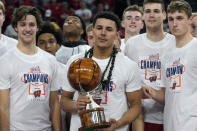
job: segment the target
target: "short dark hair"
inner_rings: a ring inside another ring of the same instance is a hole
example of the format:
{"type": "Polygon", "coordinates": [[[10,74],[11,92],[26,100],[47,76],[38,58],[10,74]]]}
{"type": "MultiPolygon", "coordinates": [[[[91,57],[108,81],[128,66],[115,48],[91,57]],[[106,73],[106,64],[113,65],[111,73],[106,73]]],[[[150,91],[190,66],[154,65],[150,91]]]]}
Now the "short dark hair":
{"type": "Polygon", "coordinates": [[[163,11],[165,11],[164,1],[162,0],[144,0],[143,7],[144,10],[146,4],[151,3],[156,3],[161,4],[162,10],[163,11]]]}
{"type": "Polygon", "coordinates": [[[173,1],[168,5],[167,12],[170,13],[174,13],[176,11],[180,12],[183,11],[185,12],[189,19],[192,15],[192,8],[189,3],[183,0],[178,0],[180,1],[176,0],[178,1],[173,1]]]}
{"type": "Polygon", "coordinates": [[[119,31],[121,26],[120,25],[120,20],[118,16],[111,12],[105,11],[103,12],[101,12],[96,15],[93,20],[93,27],[95,27],[95,22],[96,24],[97,19],[103,18],[111,20],[115,22],[117,31],[119,31]]]}
{"type": "Polygon", "coordinates": [[[12,22],[12,26],[15,27],[17,26],[18,20],[19,22],[22,18],[28,16],[26,15],[31,15],[35,16],[38,28],[39,28],[42,22],[42,19],[40,11],[36,8],[31,6],[20,6],[20,7],[15,9],[13,15],[12,22]]]}
{"type": "Polygon", "coordinates": [[[63,37],[62,32],[59,26],[54,22],[44,21],[46,22],[43,22],[41,26],[39,31],[37,32],[36,37],[36,42],[38,42],[38,40],[39,36],[45,33],[48,33],[53,34],[56,39],[57,43],[57,44],[61,45],[63,41],[63,37]]]}

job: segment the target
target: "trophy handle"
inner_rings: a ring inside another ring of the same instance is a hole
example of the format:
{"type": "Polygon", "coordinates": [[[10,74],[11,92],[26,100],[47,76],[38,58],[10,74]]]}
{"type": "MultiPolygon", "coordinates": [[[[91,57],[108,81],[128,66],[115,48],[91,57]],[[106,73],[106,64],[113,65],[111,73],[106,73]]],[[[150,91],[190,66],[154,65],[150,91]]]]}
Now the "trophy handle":
{"type": "Polygon", "coordinates": [[[79,93],[81,95],[87,95],[87,93],[82,87],[80,83],[80,80],[79,82],[79,90],[80,88],[79,93]]]}
{"type": "Polygon", "coordinates": [[[88,92],[87,91],[87,96],[89,96],[91,103],[87,104],[86,106],[86,110],[91,109],[95,109],[93,108],[101,107],[93,100],[93,96],[88,92]]]}

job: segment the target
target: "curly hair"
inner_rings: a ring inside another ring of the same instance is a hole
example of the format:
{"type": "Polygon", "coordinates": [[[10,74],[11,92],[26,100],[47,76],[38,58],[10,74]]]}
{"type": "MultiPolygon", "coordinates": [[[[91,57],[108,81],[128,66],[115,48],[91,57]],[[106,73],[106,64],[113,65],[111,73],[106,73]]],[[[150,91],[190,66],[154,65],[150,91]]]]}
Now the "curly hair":
{"type": "Polygon", "coordinates": [[[63,41],[63,38],[62,31],[58,25],[54,22],[44,21],[46,22],[43,22],[41,26],[39,31],[37,32],[36,37],[36,42],[38,42],[38,40],[39,36],[45,33],[48,33],[53,34],[56,39],[57,43],[57,44],[61,45],[63,41]]]}
{"type": "Polygon", "coordinates": [[[40,12],[37,8],[30,6],[20,6],[20,7],[15,9],[13,15],[12,22],[12,26],[15,27],[17,26],[18,21],[20,21],[20,20],[28,15],[32,15],[35,16],[38,28],[39,28],[42,22],[42,18],[40,12]]]}

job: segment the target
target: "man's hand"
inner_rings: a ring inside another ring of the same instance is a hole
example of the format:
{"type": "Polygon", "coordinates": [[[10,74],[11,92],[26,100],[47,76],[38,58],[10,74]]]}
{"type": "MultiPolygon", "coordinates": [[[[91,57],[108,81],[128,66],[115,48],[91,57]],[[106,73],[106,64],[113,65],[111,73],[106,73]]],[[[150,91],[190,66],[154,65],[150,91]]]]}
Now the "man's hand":
{"type": "Polygon", "coordinates": [[[165,102],[165,88],[163,88],[160,90],[156,90],[151,87],[147,86],[143,86],[142,88],[143,94],[143,98],[145,99],[149,98],[147,99],[153,99],[161,104],[164,104],[165,102]]]}
{"type": "Polygon", "coordinates": [[[109,121],[110,125],[110,127],[101,129],[97,129],[93,131],[115,131],[119,126],[119,122],[114,119],[111,118],[109,121]]]}
{"type": "Polygon", "coordinates": [[[87,104],[90,103],[91,103],[90,98],[87,96],[79,96],[76,102],[76,106],[77,110],[80,110],[85,109],[87,104]]]}
{"type": "Polygon", "coordinates": [[[142,90],[143,96],[142,94],[143,97],[141,98],[146,99],[152,99],[156,97],[156,93],[157,91],[149,86],[142,86],[142,90]]]}

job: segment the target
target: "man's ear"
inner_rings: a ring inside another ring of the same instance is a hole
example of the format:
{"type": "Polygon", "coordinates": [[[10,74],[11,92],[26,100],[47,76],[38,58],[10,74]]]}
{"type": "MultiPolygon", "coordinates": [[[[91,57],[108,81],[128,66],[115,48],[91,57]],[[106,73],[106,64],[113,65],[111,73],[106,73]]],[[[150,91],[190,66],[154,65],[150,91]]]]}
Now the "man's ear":
{"type": "Polygon", "coordinates": [[[120,38],[120,33],[122,32],[118,31],[117,34],[117,38],[120,38]]]}
{"type": "Polygon", "coordinates": [[[58,51],[60,47],[60,44],[58,42],[56,45],[56,51],[58,51]]]}
{"type": "Polygon", "coordinates": [[[164,10],[163,12],[163,20],[165,20],[167,16],[166,12],[164,10]]]}
{"type": "Polygon", "coordinates": [[[144,13],[142,16],[142,17],[143,22],[145,18],[144,17],[144,13]]]}
{"type": "Polygon", "coordinates": [[[192,24],[192,20],[194,17],[195,16],[190,16],[190,18],[188,18],[189,22],[189,26],[190,25],[192,24]]]}
{"type": "Polygon", "coordinates": [[[5,20],[5,15],[3,15],[3,24],[5,20]]]}
{"type": "Polygon", "coordinates": [[[124,29],[125,27],[124,20],[121,21],[121,25],[124,29]]]}
{"type": "Polygon", "coordinates": [[[145,28],[144,27],[144,21],[142,19],[141,25],[141,29],[145,28]]]}
{"type": "Polygon", "coordinates": [[[17,27],[15,25],[14,30],[18,33],[17,27]]]}
{"type": "Polygon", "coordinates": [[[80,32],[81,36],[84,32],[84,31],[81,27],[80,32]]]}

